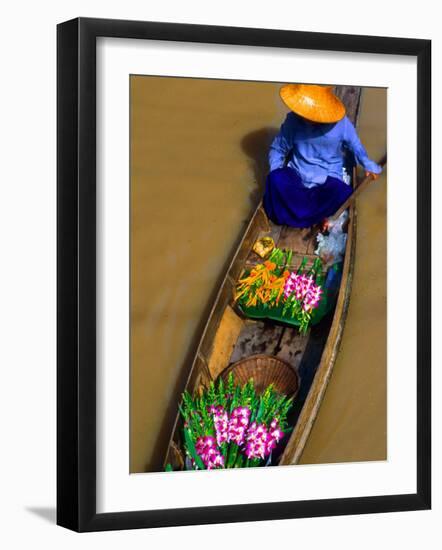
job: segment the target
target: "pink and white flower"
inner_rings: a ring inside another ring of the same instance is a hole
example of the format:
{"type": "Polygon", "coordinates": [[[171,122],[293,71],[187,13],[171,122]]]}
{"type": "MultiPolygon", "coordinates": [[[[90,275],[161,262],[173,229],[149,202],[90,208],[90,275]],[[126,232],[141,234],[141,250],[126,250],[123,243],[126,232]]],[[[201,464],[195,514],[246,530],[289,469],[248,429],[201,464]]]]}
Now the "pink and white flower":
{"type": "Polygon", "coordinates": [[[215,427],[217,443],[220,447],[223,443],[228,441],[228,414],[222,406],[214,407],[214,406],[209,407],[209,412],[213,414],[214,425],[215,427]]]}
{"type": "Polygon", "coordinates": [[[200,457],[204,464],[207,469],[209,470],[217,468],[224,468],[224,458],[217,447],[215,439],[211,436],[205,436],[203,437],[199,437],[196,443],[195,447],[196,451],[200,457]]]}
{"type": "Polygon", "coordinates": [[[284,290],[284,297],[287,299],[293,295],[297,302],[302,303],[303,310],[307,312],[317,307],[322,297],[322,288],[314,282],[313,275],[309,275],[292,273],[285,283],[284,290]]]}
{"type": "Polygon", "coordinates": [[[240,446],[243,444],[246,430],[248,425],[251,413],[250,409],[247,407],[237,407],[232,411],[229,422],[228,427],[228,441],[233,442],[240,446]]]}

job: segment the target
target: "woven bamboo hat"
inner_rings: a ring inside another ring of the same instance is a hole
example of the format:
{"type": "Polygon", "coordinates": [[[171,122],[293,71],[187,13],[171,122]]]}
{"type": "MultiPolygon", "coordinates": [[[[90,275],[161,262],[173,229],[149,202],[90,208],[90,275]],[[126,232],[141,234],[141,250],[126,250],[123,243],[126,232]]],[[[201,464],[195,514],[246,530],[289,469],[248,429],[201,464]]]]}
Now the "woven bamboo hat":
{"type": "Polygon", "coordinates": [[[345,115],[345,108],[342,102],[336,97],[332,91],[332,86],[307,85],[303,84],[286,84],[280,90],[280,95],[285,104],[294,112],[304,118],[314,122],[323,123],[332,123],[341,120],[345,115]]]}

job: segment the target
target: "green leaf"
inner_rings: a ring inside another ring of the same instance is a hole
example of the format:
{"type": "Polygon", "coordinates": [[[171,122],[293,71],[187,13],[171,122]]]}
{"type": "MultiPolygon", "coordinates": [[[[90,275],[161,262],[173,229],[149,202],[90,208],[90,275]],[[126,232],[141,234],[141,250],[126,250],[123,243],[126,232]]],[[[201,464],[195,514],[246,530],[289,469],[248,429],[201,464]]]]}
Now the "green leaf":
{"type": "Polygon", "coordinates": [[[243,467],[244,457],[242,454],[239,454],[234,466],[235,468],[239,468],[243,467]]]}
{"type": "Polygon", "coordinates": [[[229,413],[230,412],[232,412],[235,407],[239,406],[240,398],[240,394],[241,390],[240,386],[236,386],[233,398],[231,404],[229,413]]]}
{"type": "Polygon", "coordinates": [[[209,405],[216,405],[216,394],[215,385],[213,381],[211,381],[207,393],[207,401],[209,405]]]}
{"type": "Polygon", "coordinates": [[[196,451],[195,445],[190,430],[185,428],[184,431],[185,444],[188,451],[191,457],[192,457],[199,469],[204,470],[205,470],[205,468],[204,463],[203,463],[201,458],[196,451]]]}
{"type": "Polygon", "coordinates": [[[227,442],[223,442],[221,446],[221,454],[222,454],[224,458],[224,462],[226,463],[227,459],[227,457],[229,449],[229,445],[227,442]]]}
{"type": "Polygon", "coordinates": [[[234,385],[234,381],[233,372],[231,371],[228,376],[227,388],[227,392],[229,395],[233,395],[235,386],[234,385]]]}
{"type": "Polygon", "coordinates": [[[248,383],[245,383],[243,387],[241,388],[240,399],[241,406],[245,406],[247,404],[248,392],[248,383]]]}
{"type": "Polygon", "coordinates": [[[179,411],[185,420],[187,420],[188,417],[186,412],[184,410],[181,404],[178,407],[179,411]]]}
{"type": "Polygon", "coordinates": [[[307,263],[307,258],[305,257],[304,256],[298,270],[297,271],[298,274],[301,274],[305,267],[307,263]]]}
{"type": "Polygon", "coordinates": [[[220,376],[219,380],[218,385],[217,395],[218,393],[218,401],[221,406],[226,407],[227,403],[226,393],[225,390],[225,386],[222,378],[220,376]]]}
{"type": "Polygon", "coordinates": [[[289,268],[291,263],[293,252],[292,250],[289,250],[286,256],[285,263],[286,267],[289,268]]]}
{"type": "Polygon", "coordinates": [[[231,443],[230,446],[227,459],[226,468],[232,468],[234,465],[237,457],[238,451],[238,445],[235,443],[231,443]]]}
{"type": "Polygon", "coordinates": [[[255,419],[257,423],[259,423],[261,422],[261,418],[264,410],[264,403],[263,398],[261,398],[258,410],[256,414],[256,418],[255,419]]]}

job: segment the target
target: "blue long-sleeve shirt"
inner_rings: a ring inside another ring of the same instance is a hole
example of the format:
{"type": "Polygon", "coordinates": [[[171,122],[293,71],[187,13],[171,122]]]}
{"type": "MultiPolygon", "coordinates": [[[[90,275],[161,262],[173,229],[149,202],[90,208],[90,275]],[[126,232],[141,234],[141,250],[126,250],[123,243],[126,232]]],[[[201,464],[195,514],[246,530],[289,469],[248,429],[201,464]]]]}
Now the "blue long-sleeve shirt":
{"type": "Polygon", "coordinates": [[[336,123],[328,124],[312,123],[290,111],[270,147],[269,157],[270,171],[286,165],[296,170],[306,187],[310,187],[323,184],[329,175],[342,180],[344,176],[343,168],[345,148],[349,149],[354,155],[357,162],[366,170],[377,174],[382,171],[381,167],[369,158],[365,149],[361,143],[353,124],[346,116],[336,123]]]}

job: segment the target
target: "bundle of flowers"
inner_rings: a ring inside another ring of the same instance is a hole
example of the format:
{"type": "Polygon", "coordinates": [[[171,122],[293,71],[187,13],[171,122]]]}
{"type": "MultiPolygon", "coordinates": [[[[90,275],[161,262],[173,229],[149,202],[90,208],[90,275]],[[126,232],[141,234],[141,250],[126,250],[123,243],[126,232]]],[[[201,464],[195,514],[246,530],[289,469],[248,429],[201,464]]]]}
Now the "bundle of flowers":
{"type": "Polygon", "coordinates": [[[313,313],[319,306],[323,297],[322,280],[322,262],[318,257],[311,268],[306,269],[307,258],[304,258],[297,272],[291,272],[286,268],[290,265],[291,253],[275,248],[268,260],[255,266],[240,279],[237,285],[235,299],[247,312],[247,308],[261,308],[269,310],[281,307],[281,316],[294,320],[299,327],[300,332],[306,332],[311,322],[313,313]]]}
{"type": "Polygon", "coordinates": [[[216,385],[212,382],[207,390],[192,398],[188,392],[184,393],[180,411],[184,421],[184,449],[188,460],[186,461],[188,469],[211,469],[265,466],[270,463],[272,453],[287,431],[287,415],[292,405],[292,398],[276,393],[272,385],[268,386],[262,395],[257,395],[252,379],[243,386],[235,385],[231,373],[225,385],[221,378],[216,385]]]}
{"type": "Polygon", "coordinates": [[[289,265],[292,257],[292,252],[275,248],[272,252],[268,260],[255,266],[246,276],[240,279],[237,286],[235,300],[239,301],[247,307],[253,307],[259,305],[264,305],[270,307],[278,305],[283,295],[284,287],[287,279],[291,273],[284,267],[289,265]]]}
{"type": "Polygon", "coordinates": [[[283,315],[290,314],[290,316],[299,320],[301,332],[306,332],[311,320],[313,310],[319,306],[323,293],[322,287],[319,283],[321,276],[319,272],[321,265],[321,261],[317,258],[308,274],[302,272],[302,267],[295,273],[291,273],[287,279],[284,288],[284,300],[283,315]]]}

